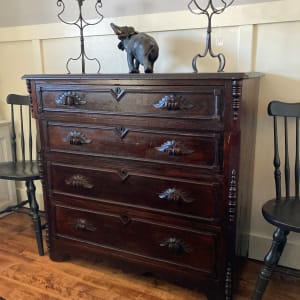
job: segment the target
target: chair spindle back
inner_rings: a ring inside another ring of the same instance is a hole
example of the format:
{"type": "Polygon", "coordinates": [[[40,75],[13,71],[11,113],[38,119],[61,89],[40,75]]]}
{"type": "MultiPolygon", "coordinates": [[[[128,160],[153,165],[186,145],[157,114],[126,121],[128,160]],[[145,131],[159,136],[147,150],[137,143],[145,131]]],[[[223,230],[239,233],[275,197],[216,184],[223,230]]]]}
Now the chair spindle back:
{"type": "Polygon", "coordinates": [[[29,96],[18,95],[14,94],[7,95],[6,103],[11,105],[11,114],[12,130],[11,134],[12,142],[11,140],[12,148],[12,155],[15,162],[18,160],[17,155],[17,148],[18,146],[16,137],[18,132],[20,133],[20,138],[21,160],[24,162],[26,159],[26,146],[28,151],[28,160],[32,161],[32,128],[30,100],[29,96]],[[25,134],[25,119],[24,121],[26,111],[28,111],[28,135],[25,134]],[[19,120],[17,120],[17,111],[19,108],[19,120]],[[19,124],[19,126],[16,125],[19,124]]]}
{"type": "Polygon", "coordinates": [[[273,116],[274,128],[274,172],[276,192],[276,198],[278,202],[282,198],[281,181],[281,168],[279,140],[279,118],[283,119],[284,148],[284,168],[285,190],[285,194],[286,198],[292,197],[291,192],[290,158],[289,156],[290,146],[294,144],[295,150],[294,177],[295,181],[295,197],[299,200],[299,181],[300,177],[299,152],[299,129],[300,107],[300,103],[285,103],[278,101],[273,101],[269,103],[268,110],[269,115],[273,116]],[[289,119],[295,119],[295,140],[293,139],[289,141],[289,119]]]}

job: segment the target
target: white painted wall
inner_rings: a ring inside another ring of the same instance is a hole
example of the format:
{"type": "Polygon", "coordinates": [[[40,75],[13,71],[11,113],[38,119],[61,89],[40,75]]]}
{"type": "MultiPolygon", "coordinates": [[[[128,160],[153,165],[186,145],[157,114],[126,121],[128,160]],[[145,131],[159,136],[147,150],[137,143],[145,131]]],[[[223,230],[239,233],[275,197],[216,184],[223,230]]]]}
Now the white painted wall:
{"type": "MultiPolygon", "coordinates": [[[[256,71],[266,73],[261,82],[258,115],[257,137],[252,209],[250,257],[257,259],[262,259],[270,244],[270,239],[273,228],[264,221],[261,215],[261,206],[266,199],[274,195],[272,160],[270,153],[272,147],[272,123],[266,112],[267,103],[275,98],[295,102],[300,98],[300,2],[296,0],[284,0],[237,6],[229,8],[225,13],[214,18],[213,41],[215,52],[222,51],[228,60],[224,71],[256,71]],[[225,45],[216,48],[215,41],[221,38],[225,45]]],[[[184,11],[111,18],[106,18],[101,24],[86,30],[86,49],[89,56],[98,58],[102,65],[101,73],[127,73],[126,54],[117,49],[117,39],[112,33],[109,24],[113,22],[119,25],[133,25],[137,30],[148,32],[156,38],[160,46],[160,56],[155,66],[155,72],[192,72],[191,61],[193,56],[203,49],[206,23],[205,17],[193,15],[185,9],[184,11]]],[[[78,29],[58,23],[16,27],[0,28],[0,110],[2,118],[7,118],[8,112],[4,100],[9,92],[26,93],[26,83],[20,79],[23,74],[38,73],[66,73],[65,64],[68,57],[76,57],[79,52],[78,29]]],[[[291,235],[286,251],[281,261],[283,264],[300,269],[300,238],[295,235],[291,235]]],[[[217,61],[206,59],[198,65],[201,72],[214,72],[217,68],[217,61]]],[[[71,71],[81,72],[78,64],[71,71]]],[[[91,67],[87,72],[94,72],[95,68],[91,67]]]]}
{"type": "MultiPolygon", "coordinates": [[[[10,206],[17,204],[17,197],[16,193],[15,182],[14,181],[4,180],[0,179],[0,211],[1,211],[5,209],[10,206]]],[[[10,134],[11,123],[7,121],[0,121],[0,162],[4,162],[9,161],[12,159],[10,134]]]]}

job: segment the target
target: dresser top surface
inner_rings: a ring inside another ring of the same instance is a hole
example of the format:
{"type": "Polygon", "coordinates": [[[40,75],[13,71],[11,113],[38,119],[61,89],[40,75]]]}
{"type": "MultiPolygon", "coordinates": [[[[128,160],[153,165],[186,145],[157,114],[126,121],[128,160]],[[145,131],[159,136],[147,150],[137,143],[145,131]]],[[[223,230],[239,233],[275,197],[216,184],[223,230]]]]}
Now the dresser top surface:
{"type": "Polygon", "coordinates": [[[22,79],[29,80],[202,80],[233,80],[253,78],[262,76],[262,73],[255,72],[243,73],[230,73],[224,72],[220,73],[214,72],[216,73],[160,73],[146,74],[142,73],[138,74],[127,74],[123,73],[117,74],[110,73],[112,74],[27,74],[22,77],[22,79]]]}

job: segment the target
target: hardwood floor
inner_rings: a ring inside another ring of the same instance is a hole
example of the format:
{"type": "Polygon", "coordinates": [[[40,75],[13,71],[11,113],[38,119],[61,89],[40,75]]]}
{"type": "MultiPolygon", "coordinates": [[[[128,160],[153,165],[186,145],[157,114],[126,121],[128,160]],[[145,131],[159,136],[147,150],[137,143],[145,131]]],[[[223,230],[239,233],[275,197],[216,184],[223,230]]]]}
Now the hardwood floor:
{"type": "MultiPolygon", "coordinates": [[[[0,295],[7,300],[38,300],[42,299],[49,300],[65,299],[70,300],[176,300],[205,300],[206,296],[200,293],[175,286],[151,277],[136,276],[131,274],[126,274],[116,269],[111,268],[103,263],[88,262],[79,259],[61,263],[52,262],[47,255],[40,257],[37,252],[31,220],[27,215],[19,214],[11,214],[0,219],[0,295]]],[[[300,296],[300,279],[295,278],[275,273],[263,300],[298,300],[300,296]]],[[[241,274],[239,286],[235,299],[240,300],[250,299],[260,266],[259,262],[248,261],[241,274]]]]}

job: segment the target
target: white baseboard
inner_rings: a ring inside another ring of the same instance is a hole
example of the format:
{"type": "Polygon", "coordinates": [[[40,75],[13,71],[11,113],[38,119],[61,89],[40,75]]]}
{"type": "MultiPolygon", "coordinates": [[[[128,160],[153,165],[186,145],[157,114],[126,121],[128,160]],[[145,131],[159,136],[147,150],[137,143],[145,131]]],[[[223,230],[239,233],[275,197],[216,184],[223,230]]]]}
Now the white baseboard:
{"type": "MultiPolygon", "coordinates": [[[[249,258],[262,261],[269,250],[272,243],[272,236],[269,237],[250,234],[249,253],[249,258]]],[[[288,240],[281,258],[279,264],[280,265],[300,270],[300,244],[293,242],[288,240]]]]}

